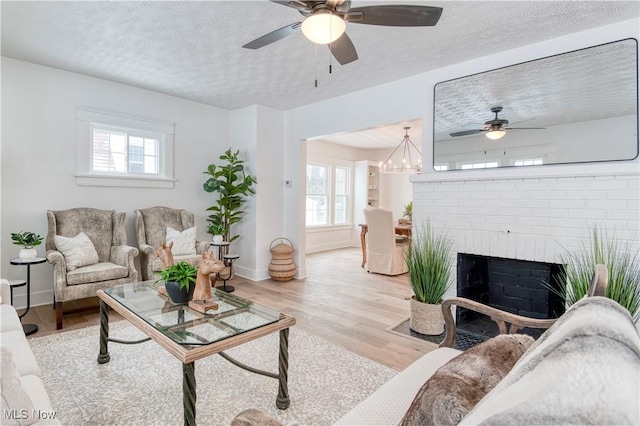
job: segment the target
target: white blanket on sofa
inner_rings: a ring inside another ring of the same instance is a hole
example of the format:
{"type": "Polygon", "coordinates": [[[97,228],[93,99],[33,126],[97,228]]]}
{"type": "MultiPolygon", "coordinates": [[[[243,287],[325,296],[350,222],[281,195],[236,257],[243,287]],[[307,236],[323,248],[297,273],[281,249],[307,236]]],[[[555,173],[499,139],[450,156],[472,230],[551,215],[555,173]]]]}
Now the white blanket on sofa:
{"type": "Polygon", "coordinates": [[[615,302],[603,297],[584,298],[574,305],[528,350],[504,379],[478,403],[461,424],[515,425],[589,424],[606,425],[640,425],[640,336],[628,312],[615,302]]]}

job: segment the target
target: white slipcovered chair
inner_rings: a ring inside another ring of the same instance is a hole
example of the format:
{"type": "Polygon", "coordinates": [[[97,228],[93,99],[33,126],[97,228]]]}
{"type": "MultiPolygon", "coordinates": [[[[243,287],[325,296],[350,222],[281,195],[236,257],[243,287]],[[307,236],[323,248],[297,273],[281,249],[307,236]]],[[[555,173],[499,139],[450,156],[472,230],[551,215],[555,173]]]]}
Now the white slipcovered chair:
{"type": "Polygon", "coordinates": [[[395,227],[393,215],[391,211],[379,208],[368,208],[364,210],[365,219],[368,229],[366,240],[367,240],[367,258],[366,267],[368,272],[390,275],[397,275],[405,273],[408,271],[405,259],[405,252],[408,248],[409,241],[406,236],[397,236],[395,233],[395,227]]]}
{"type": "MultiPolygon", "coordinates": [[[[156,251],[166,240],[167,227],[182,232],[194,227],[194,214],[186,210],[158,206],[133,211],[139,250],[141,254],[140,260],[143,280],[154,280],[159,278],[157,272],[163,269],[163,262],[156,256],[156,251]]],[[[180,254],[174,245],[173,252],[174,262],[185,261],[196,266],[200,265],[202,251],[208,251],[210,245],[209,241],[199,241],[193,240],[192,254],[180,254]]]]}

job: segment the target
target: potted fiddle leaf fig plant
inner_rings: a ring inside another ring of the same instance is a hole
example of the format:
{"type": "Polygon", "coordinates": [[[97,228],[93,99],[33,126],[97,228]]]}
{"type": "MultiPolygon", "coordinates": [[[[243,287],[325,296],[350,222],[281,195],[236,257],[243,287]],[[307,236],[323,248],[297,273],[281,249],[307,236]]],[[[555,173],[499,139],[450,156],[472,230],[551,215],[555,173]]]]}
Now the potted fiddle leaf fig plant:
{"type": "Polygon", "coordinates": [[[37,256],[37,252],[34,247],[39,245],[42,243],[43,237],[32,232],[22,232],[17,233],[11,233],[11,237],[13,244],[23,247],[19,252],[19,258],[24,260],[28,260],[33,259],[37,256]]]}
{"type": "Polygon", "coordinates": [[[241,209],[246,200],[246,197],[255,193],[253,186],[257,181],[245,171],[244,161],[239,158],[239,150],[233,151],[229,149],[218,158],[222,161],[222,165],[210,164],[204,174],[209,176],[203,186],[205,191],[218,194],[217,204],[206,209],[211,212],[207,220],[210,224],[209,233],[215,232],[222,229],[225,241],[232,242],[240,236],[238,235],[231,236],[231,226],[241,221],[245,212],[241,209]]]}
{"type": "Polygon", "coordinates": [[[408,250],[405,255],[410,281],[414,294],[410,301],[410,329],[419,333],[429,335],[438,335],[444,333],[444,319],[441,308],[442,301],[451,283],[451,269],[453,262],[450,252],[453,244],[444,231],[434,231],[429,223],[428,223],[417,231],[408,250]]]}
{"type": "Polygon", "coordinates": [[[174,304],[183,304],[187,303],[192,299],[195,288],[195,284],[198,271],[197,267],[184,261],[181,261],[169,266],[158,272],[160,279],[156,281],[156,285],[162,280],[165,284],[165,288],[169,297],[174,304]]]}

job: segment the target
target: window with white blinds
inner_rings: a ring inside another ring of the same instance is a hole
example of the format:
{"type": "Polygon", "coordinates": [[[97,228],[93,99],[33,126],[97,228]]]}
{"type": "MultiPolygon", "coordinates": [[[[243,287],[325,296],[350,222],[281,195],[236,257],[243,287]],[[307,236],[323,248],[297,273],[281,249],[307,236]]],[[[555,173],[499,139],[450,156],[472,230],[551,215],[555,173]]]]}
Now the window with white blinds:
{"type": "Polygon", "coordinates": [[[77,183],[81,185],[106,186],[172,188],[174,184],[173,173],[173,123],[165,122],[160,120],[86,107],[78,108],[78,164],[77,183]]]}

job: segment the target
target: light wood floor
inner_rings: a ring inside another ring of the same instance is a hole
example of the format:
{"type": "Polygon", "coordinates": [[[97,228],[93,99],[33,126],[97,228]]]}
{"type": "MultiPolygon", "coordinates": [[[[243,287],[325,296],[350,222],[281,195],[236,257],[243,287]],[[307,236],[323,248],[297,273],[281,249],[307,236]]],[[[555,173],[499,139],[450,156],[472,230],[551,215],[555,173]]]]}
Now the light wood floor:
{"type": "MultiPolygon", "coordinates": [[[[227,283],[236,287],[234,294],[277,309],[296,318],[296,327],[319,336],[358,354],[400,371],[425,353],[436,348],[434,344],[388,332],[387,328],[397,325],[409,316],[409,298],[412,294],[407,275],[392,277],[368,273],[361,266],[361,252],[358,247],[307,255],[307,279],[284,282],[269,280],[258,282],[251,282],[238,277],[227,283]]],[[[94,298],[65,304],[65,310],[90,305],[96,305],[95,311],[64,316],[64,331],[99,324],[98,299],[94,298]]],[[[33,307],[23,319],[23,323],[36,323],[40,330],[30,338],[55,333],[55,313],[51,305],[33,307]]],[[[111,320],[116,320],[119,316],[111,310],[111,320]]]]}

